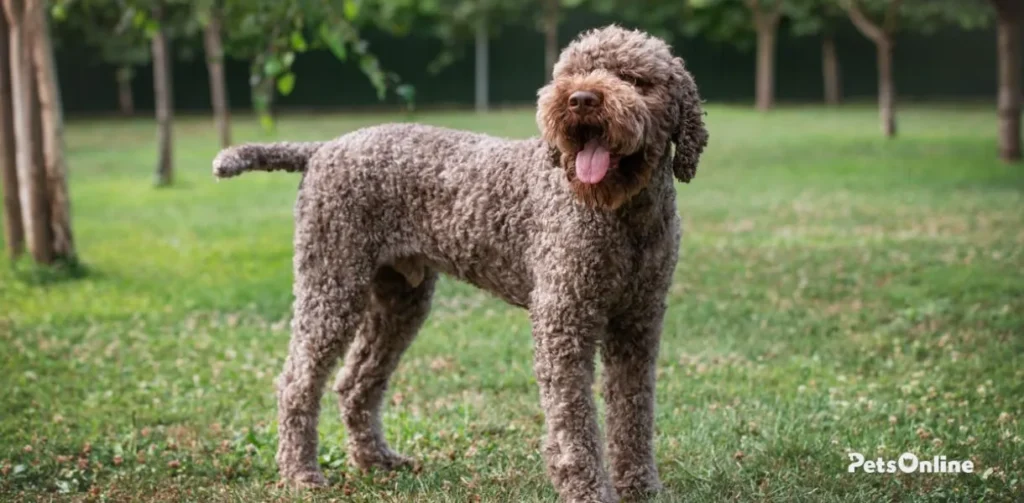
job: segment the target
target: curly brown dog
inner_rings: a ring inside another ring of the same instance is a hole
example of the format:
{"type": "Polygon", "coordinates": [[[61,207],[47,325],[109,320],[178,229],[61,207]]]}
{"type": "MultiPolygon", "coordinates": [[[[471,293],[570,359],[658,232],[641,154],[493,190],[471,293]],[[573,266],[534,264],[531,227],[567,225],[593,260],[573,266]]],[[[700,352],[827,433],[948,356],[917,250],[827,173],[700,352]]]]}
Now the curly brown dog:
{"type": "Polygon", "coordinates": [[[446,273],[495,294],[511,304],[528,309],[533,328],[536,376],[548,431],[543,449],[549,477],[565,502],[608,502],[659,491],[660,483],[653,452],[655,373],[662,321],[681,237],[673,177],[687,183],[694,175],[708,138],[696,84],[666,43],[644,33],[612,26],[584,33],[562,52],[551,83],[539,91],[537,119],[543,137],[516,141],[467,132],[410,124],[389,124],[359,130],[325,143],[248,144],[224,150],[213,163],[216,177],[230,177],[249,170],[284,170],[304,173],[295,208],[294,314],[289,354],[278,383],[280,439],[277,460],[283,478],[300,485],[324,484],[317,460],[319,402],[329,375],[343,353],[346,359],[335,385],[348,435],[349,460],[360,468],[393,468],[410,462],[390,449],[382,433],[379,409],[391,374],[427,316],[438,273],[446,273]],[[602,443],[591,390],[598,347],[607,374],[604,380],[610,473],[604,468],[602,443]]]}

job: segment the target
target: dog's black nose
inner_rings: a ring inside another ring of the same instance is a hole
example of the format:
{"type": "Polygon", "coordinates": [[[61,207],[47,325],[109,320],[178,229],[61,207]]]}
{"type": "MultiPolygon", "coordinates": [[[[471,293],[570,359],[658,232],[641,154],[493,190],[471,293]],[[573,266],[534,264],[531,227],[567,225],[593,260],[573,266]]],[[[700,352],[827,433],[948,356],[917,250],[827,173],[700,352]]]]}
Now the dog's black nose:
{"type": "Polygon", "coordinates": [[[572,93],[569,99],[569,108],[575,111],[580,111],[597,107],[600,103],[600,97],[595,93],[588,91],[577,91],[572,93]]]}

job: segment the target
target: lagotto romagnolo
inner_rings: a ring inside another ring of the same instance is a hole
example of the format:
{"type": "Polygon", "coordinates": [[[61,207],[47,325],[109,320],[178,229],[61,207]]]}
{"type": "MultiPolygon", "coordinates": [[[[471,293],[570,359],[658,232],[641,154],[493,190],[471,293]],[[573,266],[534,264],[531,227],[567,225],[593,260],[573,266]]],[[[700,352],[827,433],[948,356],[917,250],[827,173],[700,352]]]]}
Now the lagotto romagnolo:
{"type": "Polygon", "coordinates": [[[681,234],[674,180],[690,182],[708,140],[698,90],[690,74],[664,41],[642,32],[611,26],[583,33],[561,53],[551,82],[538,91],[539,137],[514,141],[470,132],[413,124],[388,124],[359,130],[326,142],[253,144],[224,149],[213,162],[216,177],[231,177],[252,170],[283,170],[303,173],[295,207],[293,323],[289,353],[278,383],[279,442],[277,460],[282,477],[296,485],[313,486],[326,483],[317,463],[319,403],[330,374],[341,357],[345,360],[334,387],[347,430],[349,459],[360,468],[396,468],[411,461],[390,449],[382,434],[380,410],[389,377],[427,315],[439,272],[472,284],[529,311],[534,340],[536,376],[547,429],[543,449],[548,474],[564,502],[603,502],[656,492],[661,488],[653,450],[655,370],[667,294],[676,264],[681,234]],[[607,445],[601,439],[591,389],[598,352],[605,368],[603,393],[607,404],[607,445]]]}

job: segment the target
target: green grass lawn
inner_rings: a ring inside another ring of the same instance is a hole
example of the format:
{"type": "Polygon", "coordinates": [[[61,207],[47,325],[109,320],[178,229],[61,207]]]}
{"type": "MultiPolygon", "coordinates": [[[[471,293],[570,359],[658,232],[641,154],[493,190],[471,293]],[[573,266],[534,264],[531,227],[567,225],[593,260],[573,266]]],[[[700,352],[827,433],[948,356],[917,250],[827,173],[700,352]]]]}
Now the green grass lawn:
{"type": "MultiPolygon", "coordinates": [[[[985,108],[912,108],[901,111],[901,138],[882,140],[872,108],[790,108],[764,115],[744,109],[710,106],[711,143],[693,183],[678,188],[679,209],[686,229],[664,329],[657,393],[657,458],[666,491],[657,501],[1020,501],[1024,494],[1024,169],[995,160],[995,111],[985,108]],[[893,461],[905,452],[975,462],[972,475],[847,473],[849,451],[893,461]]],[[[152,121],[72,121],[66,129],[74,228],[87,275],[74,280],[40,273],[22,263],[0,262],[0,498],[5,499],[248,501],[309,497],[275,487],[276,408],[272,383],[285,357],[291,290],[291,208],[299,177],[282,173],[256,174],[216,184],[209,173],[217,142],[209,119],[180,119],[176,129],[176,186],[152,189],[155,134],[152,121]]],[[[332,394],[324,397],[320,458],[333,487],[312,496],[347,501],[555,501],[538,450],[543,431],[526,314],[463,284],[445,280],[431,317],[395,375],[384,421],[392,445],[422,462],[417,471],[363,475],[345,467],[344,436],[332,394]]],[[[488,114],[425,114],[410,119],[522,138],[535,133],[533,111],[488,114]]],[[[320,139],[401,116],[285,116],[277,138],[320,139]]],[[[267,139],[252,119],[235,124],[237,140],[267,139]]]]}

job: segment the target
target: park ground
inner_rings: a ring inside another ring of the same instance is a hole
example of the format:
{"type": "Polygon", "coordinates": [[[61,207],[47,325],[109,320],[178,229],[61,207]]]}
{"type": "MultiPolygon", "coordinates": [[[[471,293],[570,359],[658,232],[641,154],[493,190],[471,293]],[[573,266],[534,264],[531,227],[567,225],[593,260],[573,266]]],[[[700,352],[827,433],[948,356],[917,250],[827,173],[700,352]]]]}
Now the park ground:
{"type": "MultiPolygon", "coordinates": [[[[766,115],[739,108],[709,105],[710,145],[693,183],[679,186],[678,205],[686,229],[665,324],[658,368],[656,457],[666,489],[657,501],[1021,501],[1024,491],[1024,168],[996,161],[995,112],[991,107],[942,105],[901,109],[900,138],[883,140],[872,107],[784,108],[766,115]],[[905,452],[975,462],[972,475],[847,473],[850,451],[890,461],[905,452]]],[[[396,373],[383,422],[395,448],[420,460],[417,470],[363,475],[345,467],[344,436],[331,394],[324,397],[320,458],[332,488],[305,496],[279,488],[273,463],[276,435],[273,382],[285,356],[291,295],[291,212],[298,176],[258,173],[216,184],[209,171],[216,148],[212,125],[205,117],[180,119],[176,127],[176,185],[162,190],[151,187],[156,133],[152,121],[72,120],[66,129],[73,217],[84,273],[44,273],[23,263],[0,262],[0,500],[174,501],[232,501],[299,500],[456,502],[473,501],[555,501],[538,450],[544,428],[532,367],[529,325],[524,313],[452,280],[441,283],[432,316],[396,373]]],[[[283,116],[275,138],[320,139],[382,121],[413,120],[516,137],[535,134],[532,110],[469,114],[283,116]]],[[[241,116],[235,126],[238,141],[267,139],[253,120],[241,116]]]]}

